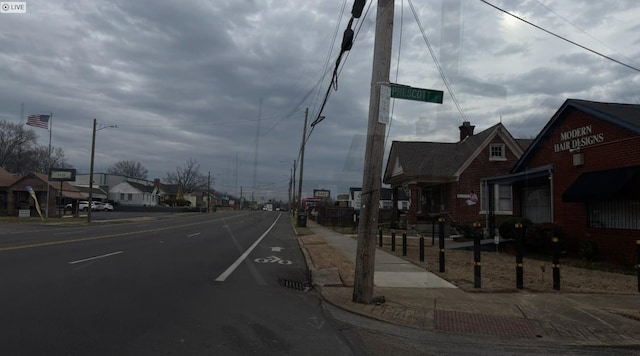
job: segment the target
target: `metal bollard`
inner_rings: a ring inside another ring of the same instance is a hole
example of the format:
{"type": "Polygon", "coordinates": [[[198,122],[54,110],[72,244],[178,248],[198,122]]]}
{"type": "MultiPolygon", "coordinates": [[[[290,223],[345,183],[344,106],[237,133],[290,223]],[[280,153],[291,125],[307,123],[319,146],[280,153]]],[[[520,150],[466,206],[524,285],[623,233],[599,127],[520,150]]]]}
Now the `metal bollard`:
{"type": "Polygon", "coordinates": [[[419,249],[419,258],[421,262],[423,262],[425,261],[424,244],[424,237],[421,236],[419,240],[420,240],[419,243],[420,244],[419,249]]]}
{"type": "Polygon", "coordinates": [[[473,224],[476,232],[474,236],[474,288],[481,288],[481,246],[482,228],[480,223],[477,222],[473,224]]]}
{"type": "Polygon", "coordinates": [[[640,240],[637,240],[637,261],[638,263],[637,268],[638,286],[638,292],[640,292],[640,240]]]}
{"type": "Polygon", "coordinates": [[[407,234],[405,233],[403,233],[402,238],[402,255],[405,256],[407,255],[407,234]]]}
{"type": "Polygon", "coordinates": [[[444,236],[444,224],[445,220],[444,218],[440,218],[438,219],[439,225],[439,271],[441,272],[445,272],[445,267],[444,236]]]}
{"type": "Polygon", "coordinates": [[[523,254],[524,244],[523,242],[524,238],[524,234],[523,225],[520,223],[516,223],[515,226],[516,251],[516,287],[519,289],[523,289],[523,254]]]}
{"type": "Polygon", "coordinates": [[[559,263],[560,251],[560,245],[558,237],[552,237],[552,250],[553,256],[552,254],[553,277],[553,290],[560,290],[560,267],[559,263]]]}
{"type": "Polygon", "coordinates": [[[382,248],[383,246],[383,233],[382,229],[379,229],[379,247],[382,248]]]}
{"type": "Polygon", "coordinates": [[[396,239],[395,231],[393,231],[391,235],[391,251],[395,251],[396,239]]]}

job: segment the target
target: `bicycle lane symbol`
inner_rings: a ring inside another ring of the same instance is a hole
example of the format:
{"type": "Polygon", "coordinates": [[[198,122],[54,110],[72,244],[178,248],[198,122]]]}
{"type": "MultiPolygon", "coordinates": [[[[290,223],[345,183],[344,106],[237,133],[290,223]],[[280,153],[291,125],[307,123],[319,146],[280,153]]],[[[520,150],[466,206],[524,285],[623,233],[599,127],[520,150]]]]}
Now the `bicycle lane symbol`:
{"type": "Polygon", "coordinates": [[[269,256],[271,257],[261,258],[256,258],[253,262],[260,263],[276,263],[284,265],[288,265],[292,264],[292,261],[282,259],[276,256],[269,256]]]}

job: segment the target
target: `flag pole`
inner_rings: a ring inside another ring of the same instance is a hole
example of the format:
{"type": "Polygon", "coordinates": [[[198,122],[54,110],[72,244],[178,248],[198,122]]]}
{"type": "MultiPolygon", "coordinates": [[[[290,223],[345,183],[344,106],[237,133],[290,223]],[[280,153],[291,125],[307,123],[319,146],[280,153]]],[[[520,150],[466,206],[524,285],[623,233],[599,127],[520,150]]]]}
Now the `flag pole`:
{"type": "Polygon", "coordinates": [[[50,112],[49,121],[49,141],[48,156],[47,173],[46,171],[47,177],[47,202],[45,212],[45,217],[49,217],[48,211],[49,211],[50,202],[49,197],[50,199],[50,186],[48,178],[50,173],[51,167],[51,154],[52,132],[53,116],[52,112],[50,112]]]}

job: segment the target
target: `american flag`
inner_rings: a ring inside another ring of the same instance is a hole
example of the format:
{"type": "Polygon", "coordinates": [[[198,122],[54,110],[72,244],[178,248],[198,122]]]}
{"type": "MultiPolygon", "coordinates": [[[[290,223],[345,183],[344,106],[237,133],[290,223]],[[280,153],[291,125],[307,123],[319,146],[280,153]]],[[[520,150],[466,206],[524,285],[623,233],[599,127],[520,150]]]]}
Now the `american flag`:
{"type": "Polygon", "coordinates": [[[32,126],[40,128],[48,129],[49,123],[50,115],[29,115],[28,119],[26,124],[32,126]]]}

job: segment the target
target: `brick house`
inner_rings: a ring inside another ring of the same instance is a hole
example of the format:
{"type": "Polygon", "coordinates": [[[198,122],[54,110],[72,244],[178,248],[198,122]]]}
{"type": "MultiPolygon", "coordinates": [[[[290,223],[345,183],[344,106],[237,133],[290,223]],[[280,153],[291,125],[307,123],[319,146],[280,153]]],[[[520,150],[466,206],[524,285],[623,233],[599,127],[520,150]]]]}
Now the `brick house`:
{"type": "MultiPolygon", "coordinates": [[[[600,258],[631,266],[635,260],[636,240],[640,239],[640,105],[607,103],[568,99],[561,106],[515,164],[509,175],[489,177],[482,182],[486,191],[495,191],[509,186],[516,198],[512,209],[514,215],[526,217],[535,222],[552,222],[560,225],[567,234],[566,247],[569,254],[576,257],[581,242],[587,240],[597,243],[600,258]]],[[[494,205],[486,209],[496,211],[501,209],[494,205]]]]}
{"type": "MultiPolygon", "coordinates": [[[[393,141],[382,181],[391,185],[396,199],[398,190],[404,190],[410,196],[410,205],[407,214],[407,224],[418,226],[443,216],[447,221],[456,224],[469,224],[481,220],[481,207],[479,195],[482,177],[508,174],[515,163],[521,156],[531,140],[516,140],[500,122],[474,135],[474,127],[468,121],[459,127],[460,132],[459,141],[451,143],[433,142],[411,142],[393,141]]],[[[502,198],[511,199],[511,193],[506,196],[502,198]]]]}

